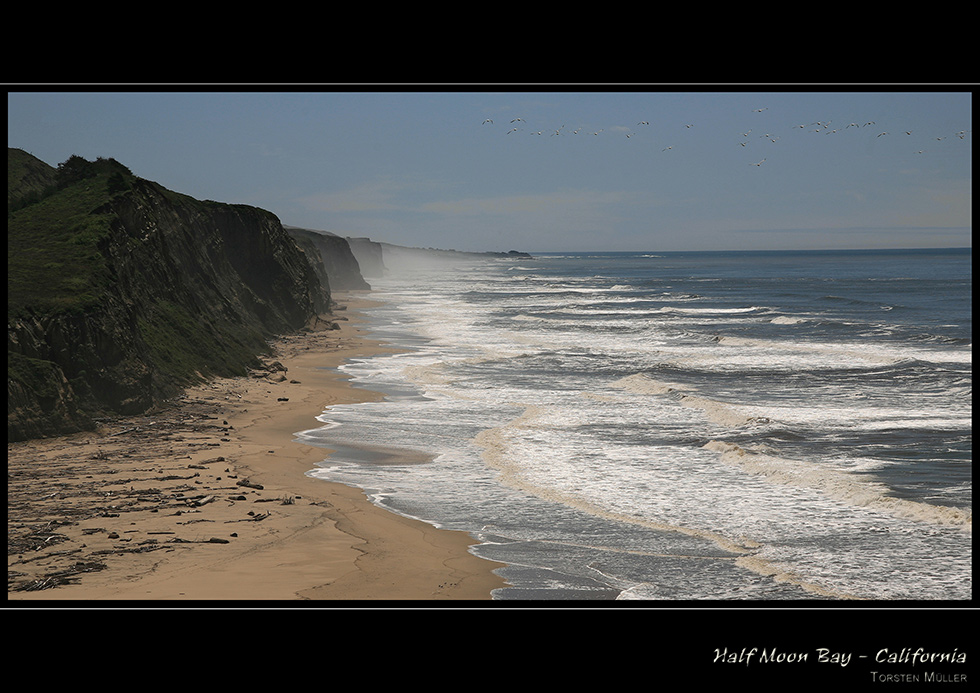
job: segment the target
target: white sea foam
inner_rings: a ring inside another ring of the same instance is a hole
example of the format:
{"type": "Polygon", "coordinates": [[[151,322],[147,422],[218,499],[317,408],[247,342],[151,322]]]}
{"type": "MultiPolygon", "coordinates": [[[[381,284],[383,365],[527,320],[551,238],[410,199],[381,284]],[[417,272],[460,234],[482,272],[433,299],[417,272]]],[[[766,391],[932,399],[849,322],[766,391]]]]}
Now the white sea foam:
{"type": "MultiPolygon", "coordinates": [[[[917,431],[951,431],[950,455],[962,455],[962,439],[970,433],[971,353],[957,342],[910,340],[877,307],[898,302],[846,303],[840,315],[810,303],[801,289],[791,305],[780,306],[768,289],[734,300],[726,293],[741,287],[717,276],[661,283],[588,271],[578,277],[542,276],[529,264],[512,277],[502,265],[425,277],[415,286],[384,278],[376,284],[379,299],[390,289],[391,302],[378,310],[397,345],[402,330],[418,348],[397,358],[382,356],[345,368],[357,384],[391,393],[418,391],[421,395],[326,412],[326,436],[439,452],[437,461],[396,470],[343,465],[340,478],[365,487],[397,490],[377,496],[417,517],[471,516],[502,535],[545,544],[548,561],[590,532],[578,531],[581,516],[662,532],[689,542],[705,540],[732,553],[714,557],[730,584],[700,579],[705,567],[665,578],[628,577],[606,559],[588,564],[599,581],[624,588],[624,597],[668,598],[690,594],[745,598],[772,588],[769,576],[836,599],[848,596],[941,598],[969,593],[969,541],[972,530],[969,480],[897,497],[884,482],[899,464],[887,457],[888,450],[907,445],[917,431]],[[941,554],[950,574],[930,570],[919,557],[941,554]],[[932,363],[951,374],[937,381],[922,381],[932,363]],[[736,579],[739,566],[767,579],[736,579]],[[873,316],[862,324],[861,309],[873,316]],[[485,517],[501,509],[492,524],[485,517]]],[[[585,549],[640,558],[642,550],[582,539],[585,549]]]]}
{"type": "Polygon", "coordinates": [[[943,350],[905,345],[889,345],[874,343],[864,344],[806,341],[771,340],[724,335],[719,335],[716,340],[720,346],[737,348],[741,347],[756,350],[766,350],[771,353],[795,354],[804,354],[809,358],[819,359],[820,366],[831,362],[834,358],[839,367],[852,367],[867,364],[894,364],[912,360],[920,360],[938,363],[972,363],[972,355],[969,351],[955,350],[943,350]]]}
{"type": "Polygon", "coordinates": [[[705,449],[719,453],[721,460],[776,483],[816,490],[830,497],[844,501],[850,504],[879,511],[901,518],[957,527],[972,534],[972,511],[954,507],[932,505],[893,497],[886,485],[858,478],[853,474],[834,467],[827,463],[822,465],[751,452],[738,445],[718,440],[713,440],[704,445],[705,449]]]}
{"type": "Polygon", "coordinates": [[[701,411],[707,421],[729,427],[785,427],[798,430],[817,428],[825,432],[844,431],[851,433],[882,431],[910,428],[933,430],[970,430],[973,420],[956,401],[930,402],[929,406],[909,406],[909,402],[898,405],[892,400],[869,402],[867,396],[862,393],[847,394],[836,392],[820,401],[815,390],[805,404],[795,400],[748,404],[735,403],[700,393],[691,385],[658,380],[641,373],[613,381],[609,387],[641,395],[665,396],[682,406],[701,411]]]}
{"type": "Polygon", "coordinates": [[[740,541],[707,529],[677,524],[618,509],[613,505],[607,505],[602,502],[594,487],[587,489],[560,482],[554,484],[554,479],[563,479],[566,483],[571,477],[559,469],[553,468],[544,476],[540,467],[534,468],[521,464],[519,456],[515,455],[514,441],[509,435],[540,415],[540,409],[530,407],[519,417],[504,427],[491,428],[480,432],[474,439],[474,443],[483,449],[483,458],[491,468],[498,470],[502,482],[531,493],[541,498],[567,506],[595,516],[664,531],[676,532],[711,541],[727,551],[739,554],[750,552],[756,546],[748,540],[740,541]]]}
{"type": "Polygon", "coordinates": [[[691,315],[732,314],[741,314],[754,313],[768,309],[758,306],[739,308],[726,308],[704,307],[693,308],[689,307],[665,306],[660,309],[661,312],[691,315]]]}
{"type": "Polygon", "coordinates": [[[677,383],[660,381],[652,378],[644,374],[640,373],[622,378],[611,383],[612,387],[631,391],[644,394],[654,394],[659,395],[668,394],[677,391],[688,391],[693,388],[677,383]]]}

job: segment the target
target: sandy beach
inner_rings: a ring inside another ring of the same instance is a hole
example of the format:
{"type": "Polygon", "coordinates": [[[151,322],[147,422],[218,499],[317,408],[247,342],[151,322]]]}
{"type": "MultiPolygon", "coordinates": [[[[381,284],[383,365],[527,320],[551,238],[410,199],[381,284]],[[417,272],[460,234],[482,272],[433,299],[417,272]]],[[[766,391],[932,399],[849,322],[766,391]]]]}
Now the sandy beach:
{"type": "Polygon", "coordinates": [[[370,303],[363,293],[335,296],[345,309],[334,314],[341,329],[317,329],[279,339],[265,369],[242,377],[216,380],[192,388],[170,406],[154,414],[114,420],[91,433],[8,444],[8,601],[45,601],[68,607],[99,601],[205,600],[248,604],[285,601],[490,600],[492,590],[507,584],[491,571],[501,566],[468,553],[474,539],[465,533],[438,529],[375,507],[358,489],[305,476],[329,451],[294,442],[293,433],[320,425],[314,418],[331,404],[371,400],[381,395],[351,387],[336,369],[345,359],[387,348],[366,338],[359,326],[357,309],[370,303]]]}

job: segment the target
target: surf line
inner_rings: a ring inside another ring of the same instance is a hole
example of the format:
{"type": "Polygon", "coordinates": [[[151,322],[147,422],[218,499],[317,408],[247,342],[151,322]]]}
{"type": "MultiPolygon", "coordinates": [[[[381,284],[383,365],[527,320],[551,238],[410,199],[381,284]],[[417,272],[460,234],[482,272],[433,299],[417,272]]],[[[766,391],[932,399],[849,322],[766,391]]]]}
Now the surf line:
{"type": "Polygon", "coordinates": [[[956,507],[933,505],[890,496],[886,487],[873,482],[858,480],[846,471],[820,468],[804,462],[751,451],[733,443],[712,439],[703,448],[718,453],[720,461],[740,468],[748,473],[765,477],[768,481],[810,490],[861,507],[867,508],[902,519],[953,527],[972,535],[972,514],[956,507]]]}
{"type": "Polygon", "coordinates": [[[519,468],[508,461],[507,444],[504,433],[506,429],[528,428],[528,423],[543,412],[539,407],[530,406],[519,416],[510,422],[501,426],[483,430],[474,437],[473,443],[484,449],[480,456],[489,467],[498,471],[501,482],[544,499],[583,511],[594,516],[665,532],[672,532],[706,540],[735,555],[721,558],[735,561],[736,565],[759,575],[795,585],[808,592],[826,597],[845,600],[862,600],[862,597],[841,592],[810,582],[795,574],[760,556],[763,545],[748,538],[737,540],[706,530],[662,523],[605,509],[590,501],[570,493],[542,487],[529,481],[519,468]]]}

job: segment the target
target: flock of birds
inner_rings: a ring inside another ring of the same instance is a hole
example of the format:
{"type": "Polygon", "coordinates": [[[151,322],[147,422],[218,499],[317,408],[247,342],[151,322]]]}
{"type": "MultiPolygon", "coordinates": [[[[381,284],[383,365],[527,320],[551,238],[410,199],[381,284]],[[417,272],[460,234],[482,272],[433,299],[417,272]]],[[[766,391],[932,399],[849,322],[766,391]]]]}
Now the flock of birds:
{"type": "MultiPolygon", "coordinates": [[[[522,117],[517,117],[510,120],[507,124],[506,134],[527,133],[537,136],[549,136],[584,135],[599,136],[603,133],[615,133],[629,140],[642,129],[651,126],[650,121],[640,119],[634,127],[616,126],[608,131],[603,128],[591,129],[580,127],[573,129],[566,129],[566,125],[556,128],[539,130],[529,127],[527,120],[522,117]]],[[[849,132],[853,128],[863,132],[869,132],[865,129],[871,127],[875,139],[891,135],[891,131],[878,128],[875,120],[842,124],[827,120],[792,126],[791,130],[827,135],[849,132]]],[[[756,133],[750,128],[741,133],[736,145],[745,148],[755,140],[765,140],[774,145],[781,139],[781,135],[768,131],[756,133]]],[[[918,154],[926,153],[924,142],[932,142],[936,143],[953,138],[964,140],[972,130],[962,130],[945,135],[930,136],[925,139],[916,138],[917,143],[913,151],[918,154]]],[[[913,131],[904,129],[896,132],[900,137],[913,137],[913,131]]],[[[753,166],[760,167],[769,159],[767,155],[760,160],[749,164],[753,166]]],[[[482,126],[494,126],[494,120],[488,117],[482,121],[482,126]]],[[[673,150],[676,145],[670,144],[661,148],[662,153],[673,150]]],[[[761,114],[769,109],[766,107],[754,109],[753,113],[761,114]]],[[[694,128],[694,123],[685,123],[685,131],[694,128]]]]}

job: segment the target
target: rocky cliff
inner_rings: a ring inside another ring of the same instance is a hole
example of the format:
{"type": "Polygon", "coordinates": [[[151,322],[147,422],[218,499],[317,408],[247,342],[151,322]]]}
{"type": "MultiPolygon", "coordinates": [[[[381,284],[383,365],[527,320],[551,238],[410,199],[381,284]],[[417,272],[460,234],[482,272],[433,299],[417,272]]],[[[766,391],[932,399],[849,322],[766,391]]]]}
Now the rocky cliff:
{"type": "MultiPolygon", "coordinates": [[[[252,207],[196,200],[135,176],[112,159],[87,162],[76,157],[47,172],[35,161],[24,167],[36,179],[47,181],[47,173],[59,179],[57,189],[23,206],[9,190],[24,183],[8,179],[8,441],[89,429],[99,417],[148,411],[189,384],[206,377],[241,374],[258,363],[272,336],[300,329],[330,312],[330,292],[320,277],[331,273],[310,260],[271,212],[252,207]]],[[[17,160],[23,166],[24,153],[13,149],[17,160]]],[[[320,260],[330,254],[320,245],[320,260]]]]}
{"type": "Polygon", "coordinates": [[[315,251],[314,258],[319,262],[330,288],[334,290],[369,290],[370,286],[366,280],[359,263],[348,240],[333,233],[289,226],[284,226],[287,232],[303,248],[307,242],[315,251]]]}
{"type": "Polygon", "coordinates": [[[386,272],[383,255],[383,251],[381,243],[362,237],[348,237],[347,239],[352,251],[357,259],[363,276],[367,278],[383,277],[386,272]]]}

